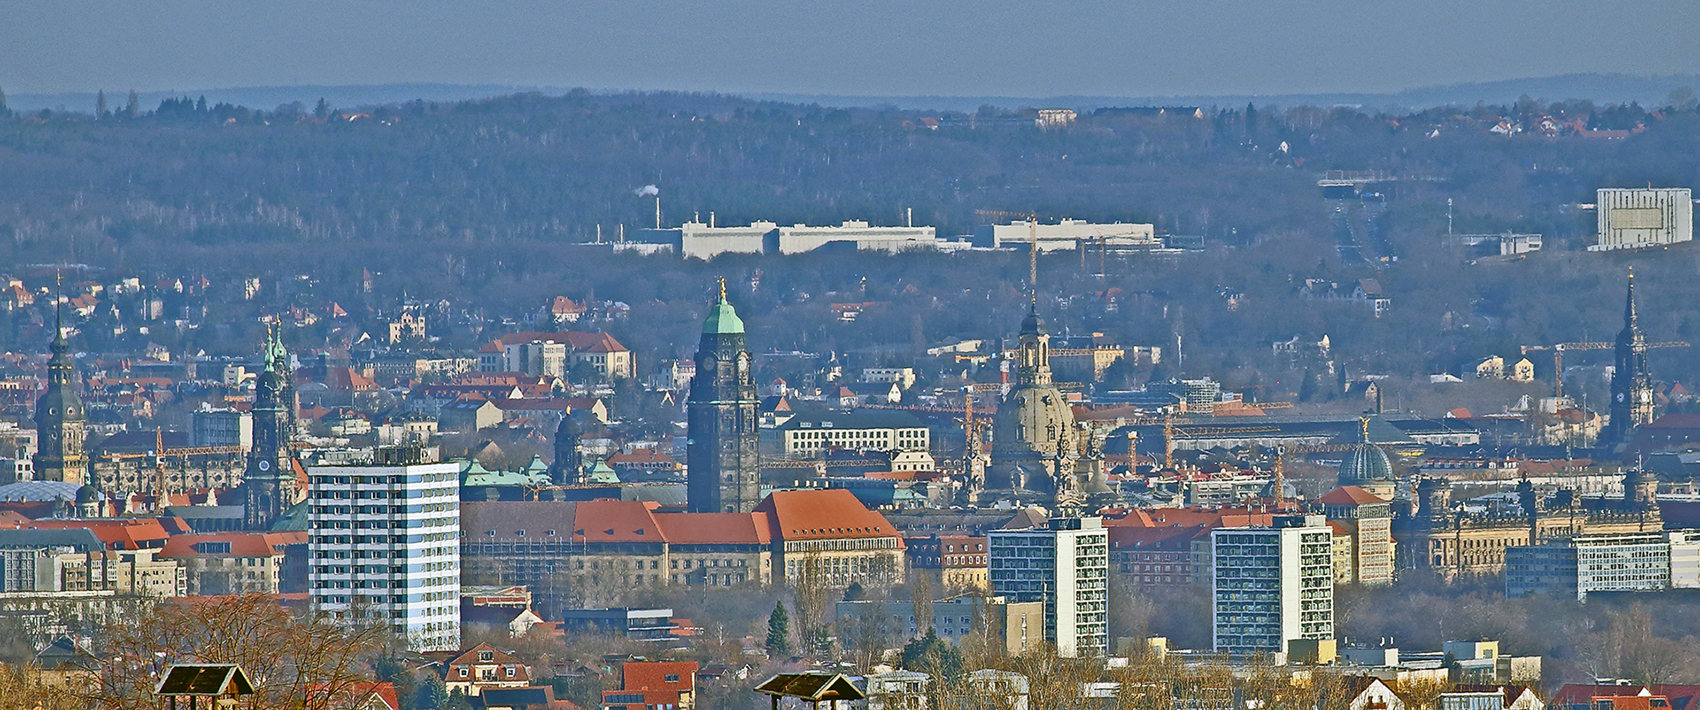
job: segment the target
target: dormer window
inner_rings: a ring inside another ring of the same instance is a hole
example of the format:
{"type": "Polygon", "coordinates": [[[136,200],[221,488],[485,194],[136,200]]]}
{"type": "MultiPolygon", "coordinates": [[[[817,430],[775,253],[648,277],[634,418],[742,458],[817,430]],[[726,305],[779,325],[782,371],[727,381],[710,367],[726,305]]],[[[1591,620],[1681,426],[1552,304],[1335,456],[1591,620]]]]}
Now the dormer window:
{"type": "Polygon", "coordinates": [[[480,661],[489,661],[493,660],[493,651],[480,651],[478,657],[480,661]]]}

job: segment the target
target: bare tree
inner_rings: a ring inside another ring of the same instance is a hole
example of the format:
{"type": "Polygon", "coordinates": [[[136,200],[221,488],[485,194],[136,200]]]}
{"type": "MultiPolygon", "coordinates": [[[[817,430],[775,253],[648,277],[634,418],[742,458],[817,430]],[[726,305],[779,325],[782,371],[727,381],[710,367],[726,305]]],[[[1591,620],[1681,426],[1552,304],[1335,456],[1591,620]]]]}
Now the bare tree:
{"type": "Polygon", "coordinates": [[[178,663],[239,663],[254,684],[256,693],[243,699],[241,707],[256,710],[276,708],[328,710],[346,702],[355,683],[369,680],[367,662],[392,637],[382,625],[344,624],[325,619],[299,619],[265,595],[246,595],[193,602],[159,604],[149,614],[108,625],[95,645],[100,665],[94,684],[80,691],[86,703],[116,710],[141,710],[155,708],[153,690],[164,670],[178,663]]]}

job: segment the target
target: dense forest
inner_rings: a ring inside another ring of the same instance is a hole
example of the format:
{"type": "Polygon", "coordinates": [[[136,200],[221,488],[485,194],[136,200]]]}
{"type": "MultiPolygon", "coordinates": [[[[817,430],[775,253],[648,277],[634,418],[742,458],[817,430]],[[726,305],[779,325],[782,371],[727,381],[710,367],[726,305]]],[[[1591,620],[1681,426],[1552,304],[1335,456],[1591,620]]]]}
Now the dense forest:
{"type": "MultiPolygon", "coordinates": [[[[1700,184],[1700,114],[1687,94],[1658,109],[1573,102],[1439,108],[1396,117],[1349,108],[1098,109],[1049,131],[1035,125],[1033,110],[964,113],[830,108],[699,94],[598,94],[579,90],[560,97],[526,94],[481,101],[354,107],[287,105],[266,111],[178,98],[150,110],[118,99],[91,112],[0,112],[0,260],[15,265],[72,263],[148,277],[202,275],[232,291],[237,277],[263,276],[280,306],[352,299],[363,269],[379,273],[384,296],[448,301],[443,324],[522,317],[556,294],[630,303],[631,319],[609,327],[644,357],[671,357],[692,346],[691,323],[714,276],[729,276],[759,348],[833,350],[900,359],[950,337],[992,337],[1012,331],[1025,304],[1025,255],[976,252],[891,256],[824,252],[797,256],[726,256],[709,263],[612,253],[585,243],[654,224],[655,203],[634,190],[656,184],[667,224],[712,213],[721,225],[761,219],[819,224],[851,219],[901,225],[907,211],[950,237],[987,221],[980,209],[1157,224],[1160,232],[1204,238],[1202,250],[1178,255],[1048,255],[1040,266],[1045,309],[1061,332],[1103,331],[1128,344],[1184,345],[1186,361],[1171,371],[1210,374],[1240,388],[1266,385],[1270,340],[1329,333],[1349,370],[1419,379],[1495,353],[1514,357],[1518,345],[1609,338],[1621,324],[1623,273],[1636,265],[1649,338],[1700,342],[1700,314],[1678,305],[1700,300],[1695,249],[1602,256],[1581,251],[1593,236],[1593,213],[1578,209],[1598,187],[1700,184]],[[1546,250],[1523,258],[1481,258],[1445,236],[1456,233],[1531,232],[1545,235],[1546,250]],[[1306,278],[1352,284],[1374,278],[1393,300],[1393,311],[1378,320],[1359,302],[1304,298],[1306,278]],[[1347,200],[1325,199],[1316,182],[1329,171],[1373,171],[1386,178],[1382,191],[1347,200]],[[1343,219],[1374,231],[1374,259],[1345,259],[1336,237],[1343,219]],[[834,302],[885,303],[851,324],[831,320],[834,302]],[[293,287],[311,274],[312,290],[293,287]]],[[[1691,379],[1696,354],[1672,349],[1654,356],[1661,378],[1691,379]]],[[[210,351],[232,348],[209,329],[181,336],[210,351]]],[[[448,345],[471,346],[474,331],[442,327],[448,345]]]]}

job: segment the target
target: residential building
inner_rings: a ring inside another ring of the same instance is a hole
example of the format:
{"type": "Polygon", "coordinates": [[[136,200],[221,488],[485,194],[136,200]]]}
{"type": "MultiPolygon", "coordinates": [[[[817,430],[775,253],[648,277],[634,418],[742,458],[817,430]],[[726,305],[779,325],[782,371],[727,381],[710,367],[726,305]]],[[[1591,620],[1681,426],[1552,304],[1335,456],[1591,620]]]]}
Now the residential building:
{"type": "Polygon", "coordinates": [[[860,631],[862,624],[872,624],[874,633],[894,644],[923,636],[929,628],[941,639],[956,645],[969,634],[979,632],[991,643],[1002,643],[1011,656],[1039,649],[1044,640],[1044,602],[1011,602],[1003,597],[968,594],[933,601],[929,604],[932,616],[928,625],[918,624],[914,601],[880,599],[836,602],[835,615],[841,628],[854,628],[860,631]]]}
{"type": "Polygon", "coordinates": [[[695,706],[696,687],[695,678],[700,665],[695,662],[655,662],[627,661],[621,668],[622,683],[620,689],[602,691],[602,705],[605,710],[692,710],[695,706]]]}
{"type": "Polygon", "coordinates": [[[674,631],[680,628],[673,621],[673,610],[669,608],[605,608],[601,609],[565,609],[560,612],[562,620],[556,625],[563,633],[617,635],[630,640],[649,641],[663,641],[671,639],[674,631]]]}
{"type": "Polygon", "coordinates": [[[1597,190],[1596,211],[1598,228],[1596,244],[1588,247],[1589,252],[1654,247],[1693,240],[1693,202],[1691,189],[1685,188],[1654,188],[1640,189],[1602,188],[1597,190]]]}
{"type": "Polygon", "coordinates": [[[445,672],[444,683],[446,690],[451,693],[458,690],[468,696],[478,697],[486,690],[500,688],[521,688],[531,685],[531,669],[512,653],[494,647],[487,643],[480,643],[449,660],[443,667],[445,672]]]}
{"type": "Polygon", "coordinates": [[[174,535],[158,554],[159,558],[174,560],[184,568],[188,595],[203,596],[258,593],[267,594],[306,592],[308,532],[303,531],[269,533],[231,532],[174,535]]]}
{"type": "Polygon", "coordinates": [[[1277,516],[1270,527],[1219,529],[1212,531],[1213,643],[1215,650],[1236,653],[1261,652],[1288,652],[1291,642],[1303,640],[1329,641],[1334,637],[1332,532],[1322,515],[1277,516]]]}
{"type": "Polygon", "coordinates": [[[1107,655],[1107,593],[1108,543],[1101,517],[1080,518],[1051,518],[1043,528],[990,531],[989,536],[990,579],[994,593],[1014,602],[1042,602],[1044,606],[1045,640],[1054,644],[1060,654],[1070,657],[1107,655]]]}
{"type": "Polygon", "coordinates": [[[454,463],[423,463],[416,450],[379,450],[380,461],[370,465],[314,466],[309,471],[309,507],[310,598],[314,611],[340,619],[356,614],[389,620],[395,631],[416,651],[445,651],[459,648],[460,550],[459,465],[454,463]]]}
{"type": "Polygon", "coordinates": [[[571,331],[555,332],[539,332],[528,331],[506,334],[484,345],[478,352],[478,370],[482,372],[521,372],[537,376],[564,378],[578,365],[589,365],[603,381],[631,378],[635,373],[631,352],[607,333],[571,331]]]}
{"type": "Polygon", "coordinates": [[[909,562],[911,579],[918,575],[926,576],[934,590],[949,590],[966,589],[989,590],[987,538],[980,536],[945,535],[934,534],[926,537],[909,537],[904,540],[909,562]]]}
{"type": "Polygon", "coordinates": [[[1633,532],[1579,535],[1534,546],[1517,546],[1506,551],[1506,593],[1509,598],[1534,594],[1569,595],[1584,601],[1591,592],[1659,591],[1676,587],[1679,578],[1684,586],[1700,586],[1700,577],[1695,577],[1694,564],[1700,557],[1700,542],[1691,532],[1633,532]],[[1681,577],[1677,576],[1673,558],[1682,560],[1681,577]]]}
{"type": "Polygon", "coordinates": [[[1391,527],[1391,502],[1375,495],[1360,487],[1348,485],[1340,487],[1317,499],[1329,522],[1341,526],[1349,535],[1348,551],[1345,556],[1346,568],[1337,572],[1336,579],[1345,583],[1372,586],[1388,585],[1393,582],[1393,547],[1391,527]]]}
{"type": "Polygon", "coordinates": [[[926,710],[928,706],[928,691],[933,679],[929,674],[906,670],[893,670],[885,672],[871,673],[865,677],[867,698],[866,703],[867,710],[926,710]]]}
{"type": "Polygon", "coordinates": [[[800,412],[774,429],[779,451],[786,457],[818,457],[831,450],[915,451],[924,452],[931,448],[930,431],[914,414],[901,411],[856,409],[800,412]]]}

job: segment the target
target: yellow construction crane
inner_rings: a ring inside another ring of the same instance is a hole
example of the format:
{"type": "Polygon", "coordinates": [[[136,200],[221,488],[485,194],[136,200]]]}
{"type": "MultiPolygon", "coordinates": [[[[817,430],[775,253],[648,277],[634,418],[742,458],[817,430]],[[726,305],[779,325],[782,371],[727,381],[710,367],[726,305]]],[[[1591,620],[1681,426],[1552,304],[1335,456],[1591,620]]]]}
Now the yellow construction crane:
{"type": "MultiPolygon", "coordinates": [[[[1613,349],[1617,346],[1613,342],[1592,341],[1588,342],[1568,342],[1549,345],[1521,346],[1520,351],[1525,356],[1531,352],[1550,350],[1553,354],[1555,387],[1555,397],[1563,397],[1563,370],[1562,363],[1564,353],[1568,351],[1592,351],[1613,349]]],[[[1690,347],[1689,343],[1682,341],[1668,341],[1647,344],[1647,349],[1662,348],[1690,347]]]]}

